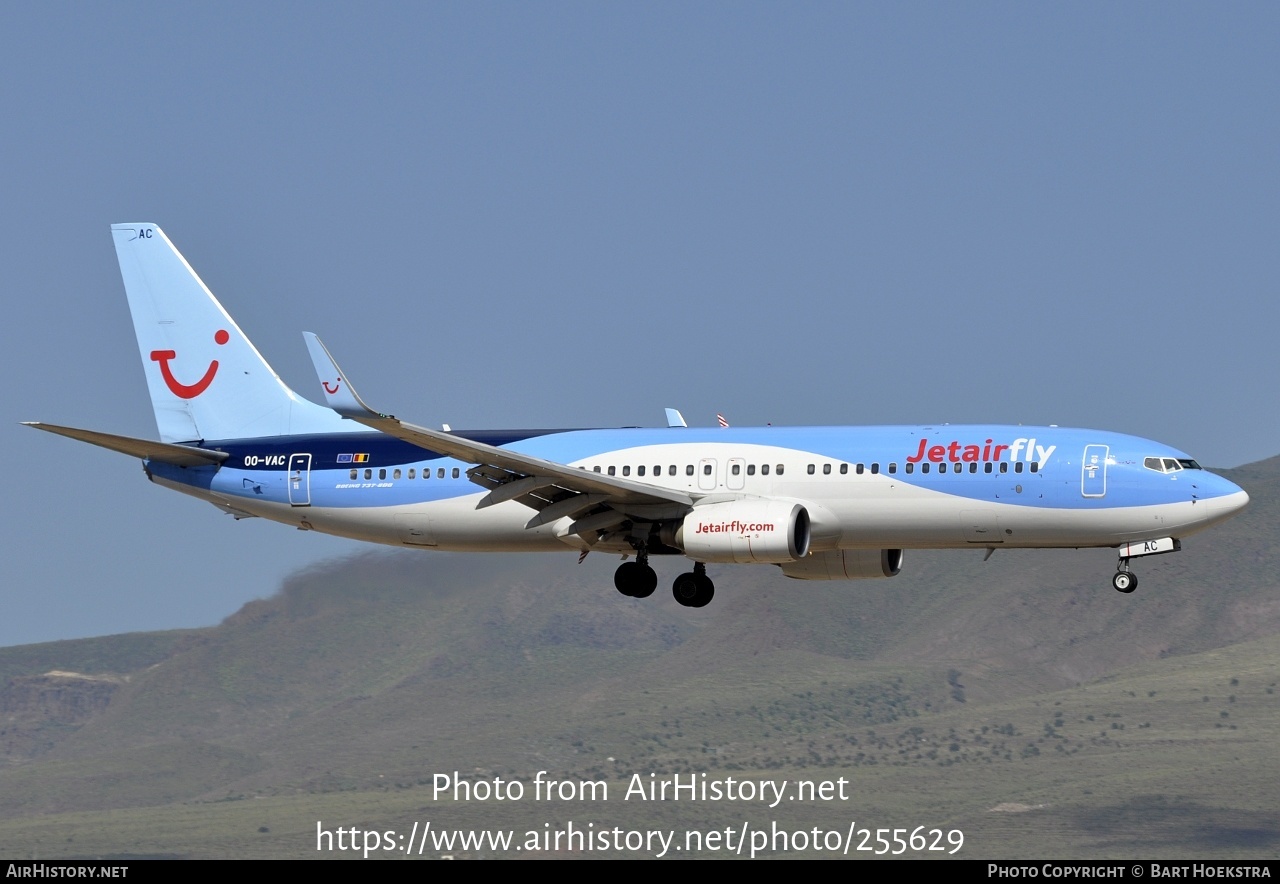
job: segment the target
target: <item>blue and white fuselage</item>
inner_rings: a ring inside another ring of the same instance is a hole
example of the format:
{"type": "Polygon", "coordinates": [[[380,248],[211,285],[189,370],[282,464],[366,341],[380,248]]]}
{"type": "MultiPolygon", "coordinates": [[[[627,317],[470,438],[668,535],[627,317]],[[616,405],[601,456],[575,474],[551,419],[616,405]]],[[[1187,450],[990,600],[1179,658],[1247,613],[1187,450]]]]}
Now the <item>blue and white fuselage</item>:
{"type": "MultiPolygon", "coordinates": [[[[693,428],[550,430],[458,434],[549,460],[697,495],[704,504],[719,500],[792,499],[805,503],[811,520],[811,552],[840,549],[1007,547],[1092,547],[1187,535],[1230,517],[1248,498],[1232,483],[1195,465],[1186,453],[1134,436],[1080,429],[941,425],[935,427],[693,428]]],[[[563,533],[569,517],[529,529],[530,508],[513,501],[478,510],[485,493],[466,477],[473,463],[429,454],[409,443],[376,433],[250,439],[207,444],[232,456],[219,466],[188,468],[148,463],[152,480],[252,515],[373,542],[481,551],[589,549],[579,535],[563,533]]],[[[610,548],[631,552],[631,542],[621,539],[610,548]]]]}
{"type": "Polygon", "coordinates": [[[1127,564],[1134,557],[1177,551],[1181,538],[1227,519],[1247,504],[1247,493],[1170,446],[1127,435],[1085,429],[986,425],[711,428],[648,428],[456,432],[413,425],[366,406],[317,336],[306,335],[326,406],[301,398],[284,384],[157,226],[123,223],[112,228],[160,435],[160,442],[44,424],[34,426],[142,458],[151,480],[213,503],[237,517],[260,517],[312,530],[390,545],[469,551],[600,550],[636,556],[618,569],[614,584],[628,596],[647,597],[657,586],[650,555],[682,555],[694,561],[693,570],[676,578],[673,592],[684,605],[706,605],[713,593],[706,562],[769,563],[800,579],[845,579],[892,576],[900,571],[903,548],[1118,547],[1120,563],[1112,585],[1128,593],[1137,583],[1127,564]]]}

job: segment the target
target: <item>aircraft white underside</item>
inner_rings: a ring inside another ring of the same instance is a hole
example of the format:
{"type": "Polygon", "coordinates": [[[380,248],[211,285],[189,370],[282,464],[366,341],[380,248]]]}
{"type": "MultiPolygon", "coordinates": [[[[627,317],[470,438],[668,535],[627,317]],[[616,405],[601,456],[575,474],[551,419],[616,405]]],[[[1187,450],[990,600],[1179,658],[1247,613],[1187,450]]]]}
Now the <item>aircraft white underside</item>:
{"type": "MultiPolygon", "coordinates": [[[[790,498],[806,507],[813,521],[812,552],[839,549],[911,548],[954,549],[973,547],[1044,548],[1114,547],[1121,543],[1198,532],[1228,518],[1240,508],[1232,497],[1144,506],[1102,508],[1094,510],[1044,508],[1010,503],[973,500],[897,482],[890,476],[859,477],[870,492],[860,499],[826,499],[790,498]]],[[[534,528],[524,527],[535,511],[513,501],[477,510],[483,492],[428,502],[388,506],[350,507],[296,506],[206,491],[155,477],[159,484],[244,513],[303,528],[382,544],[456,551],[496,551],[613,550],[612,543],[593,543],[567,532],[569,517],[534,528]]],[[[713,499],[751,498],[739,493],[717,492],[713,499]]],[[[617,550],[632,551],[622,543],[617,550]]]]}

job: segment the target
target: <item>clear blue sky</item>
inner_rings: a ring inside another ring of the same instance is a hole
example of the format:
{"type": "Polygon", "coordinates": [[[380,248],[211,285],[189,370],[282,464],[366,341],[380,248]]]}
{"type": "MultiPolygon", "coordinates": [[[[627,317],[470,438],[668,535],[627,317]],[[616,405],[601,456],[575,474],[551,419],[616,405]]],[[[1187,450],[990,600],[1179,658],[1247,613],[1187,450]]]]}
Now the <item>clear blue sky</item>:
{"type": "Polygon", "coordinates": [[[420,423],[473,427],[661,424],[663,405],[678,405],[692,422],[821,424],[997,421],[1095,426],[1161,439],[1221,467],[1280,454],[1276,396],[1280,214],[1280,5],[1263,3],[877,4],[644,3],[188,4],[9,3],[0,37],[3,286],[4,544],[0,644],[215,622],[301,565],[352,552],[356,545],[257,521],[236,523],[210,506],[147,484],[136,461],[17,426],[32,418],[148,437],[156,433],[107,225],[146,220],[161,225],[284,378],[309,396],[314,382],[299,331],[320,332],[372,402],[420,423]]]}

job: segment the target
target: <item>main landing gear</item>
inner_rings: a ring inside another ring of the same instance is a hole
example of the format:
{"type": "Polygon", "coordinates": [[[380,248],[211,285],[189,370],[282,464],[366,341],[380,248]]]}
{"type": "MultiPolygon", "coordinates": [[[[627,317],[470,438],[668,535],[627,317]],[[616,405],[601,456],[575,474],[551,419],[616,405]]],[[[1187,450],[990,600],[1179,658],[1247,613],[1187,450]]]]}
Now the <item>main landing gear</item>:
{"type": "Polygon", "coordinates": [[[638,551],[636,561],[624,561],[615,571],[614,583],[618,591],[627,596],[637,598],[644,598],[653,594],[657,585],[657,574],[648,564],[648,554],[643,548],[638,551]]]}
{"type": "MultiPolygon", "coordinates": [[[[623,562],[615,571],[614,584],[621,594],[634,598],[645,598],[653,594],[657,585],[657,575],[648,562],[648,553],[643,548],[638,550],[636,560],[623,562]]],[[[689,607],[704,607],[714,598],[714,583],[707,577],[705,563],[695,563],[693,571],[682,574],[674,581],[672,589],[674,598],[682,605],[689,607]]]]}
{"type": "Polygon", "coordinates": [[[688,607],[702,607],[708,604],[714,597],[714,584],[706,575],[705,563],[695,563],[693,571],[682,574],[675,579],[672,589],[675,599],[681,604],[688,607]]]}

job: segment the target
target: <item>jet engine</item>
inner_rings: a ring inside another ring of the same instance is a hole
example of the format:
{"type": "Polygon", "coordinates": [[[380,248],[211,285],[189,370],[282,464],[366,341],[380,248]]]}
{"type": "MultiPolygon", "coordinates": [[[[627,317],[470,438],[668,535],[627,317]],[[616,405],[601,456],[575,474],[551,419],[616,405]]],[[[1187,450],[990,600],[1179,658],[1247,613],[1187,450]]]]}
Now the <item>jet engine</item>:
{"type": "Polygon", "coordinates": [[[881,549],[877,550],[838,550],[815,553],[800,560],[779,564],[786,577],[805,580],[840,580],[867,579],[896,576],[901,570],[903,549],[881,549]]]}
{"type": "Polygon", "coordinates": [[[796,502],[768,500],[738,500],[699,506],[687,515],[675,532],[672,544],[698,562],[727,563],[784,563],[804,559],[808,552],[810,543],[810,517],[804,506],[796,502]]]}

